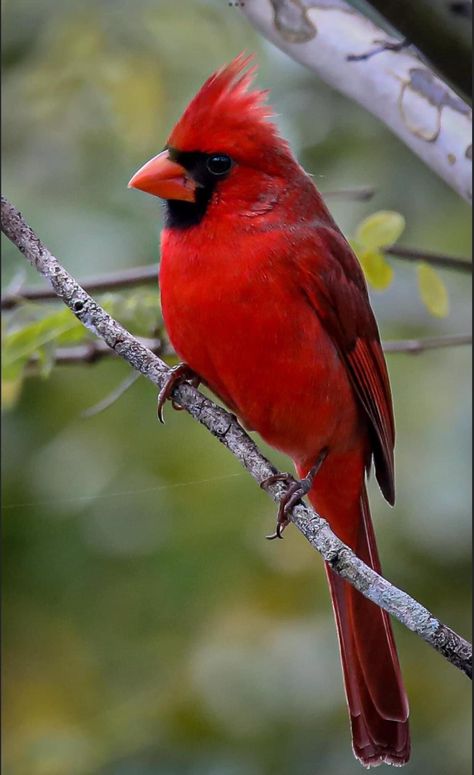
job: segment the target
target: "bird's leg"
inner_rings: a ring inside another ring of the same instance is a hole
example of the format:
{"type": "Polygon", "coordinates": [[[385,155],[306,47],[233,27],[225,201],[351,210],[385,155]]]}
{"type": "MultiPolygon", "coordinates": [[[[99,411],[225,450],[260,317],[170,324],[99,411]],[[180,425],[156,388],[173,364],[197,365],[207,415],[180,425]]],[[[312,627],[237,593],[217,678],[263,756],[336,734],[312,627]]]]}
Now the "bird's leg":
{"type": "MultiPolygon", "coordinates": [[[[185,363],[181,363],[171,369],[167,380],[163,387],[160,391],[158,396],[157,409],[158,418],[162,424],[164,421],[163,411],[165,402],[169,399],[175,387],[184,382],[189,382],[193,387],[197,388],[201,381],[199,376],[185,363]]],[[[180,410],[181,408],[171,399],[173,408],[180,410]]]]}
{"type": "Polygon", "coordinates": [[[319,454],[315,463],[304,478],[295,482],[293,478],[289,473],[279,473],[271,476],[264,480],[260,485],[264,489],[277,482],[283,482],[287,484],[287,490],[280,501],[278,511],[276,529],[273,534],[266,536],[267,539],[272,540],[276,538],[283,538],[282,534],[290,521],[288,513],[311,489],[315,478],[328,453],[328,449],[324,448],[319,454]]]}

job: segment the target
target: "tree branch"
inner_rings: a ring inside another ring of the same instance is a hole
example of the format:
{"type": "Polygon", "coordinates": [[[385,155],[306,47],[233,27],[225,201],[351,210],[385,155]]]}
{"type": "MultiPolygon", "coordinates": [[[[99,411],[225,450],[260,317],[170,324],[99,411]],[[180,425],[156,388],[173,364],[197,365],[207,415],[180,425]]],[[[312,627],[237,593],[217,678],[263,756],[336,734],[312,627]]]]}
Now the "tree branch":
{"type": "Polygon", "coordinates": [[[472,273],[472,261],[465,259],[436,253],[402,246],[396,244],[391,247],[387,248],[383,251],[386,255],[389,255],[399,259],[413,262],[418,261],[422,261],[431,265],[450,270],[472,273]]]}
{"type": "MultiPolygon", "coordinates": [[[[85,344],[72,347],[58,348],[53,355],[53,360],[56,365],[68,365],[93,364],[105,358],[118,355],[103,341],[99,340],[93,340],[85,344]]],[[[160,339],[153,339],[137,338],[137,341],[153,353],[162,355],[167,354],[169,350],[160,339]]],[[[28,362],[27,367],[33,370],[41,363],[37,356],[33,356],[28,362]]]]}
{"type": "Polygon", "coordinates": [[[458,334],[435,337],[429,337],[418,339],[390,340],[382,342],[385,353],[400,353],[417,354],[427,350],[451,347],[472,344],[472,334],[458,334]]]}
{"type": "MultiPolygon", "coordinates": [[[[308,506],[302,503],[291,509],[291,520],[331,567],[365,596],[394,616],[403,624],[416,633],[455,666],[468,676],[472,676],[472,647],[468,642],[437,619],[423,606],[368,567],[332,532],[327,522],[308,506]]],[[[81,322],[134,368],[146,376],[160,390],[167,381],[170,371],[160,359],[145,347],[97,304],[51,254],[12,204],[2,196],[1,210],[2,230],[41,274],[46,277],[57,294],[81,322]]],[[[230,413],[219,407],[190,385],[183,384],[173,389],[173,400],[210,431],[239,461],[259,484],[275,473],[275,469],[261,453],[253,441],[230,413]]],[[[269,495],[278,503],[285,491],[284,485],[277,483],[268,488],[269,495]]]]}
{"type": "MultiPolygon", "coordinates": [[[[159,264],[143,266],[83,279],[78,282],[87,292],[116,290],[121,288],[138,286],[150,283],[157,283],[159,264]]],[[[439,267],[468,273],[472,273],[472,262],[466,259],[413,248],[395,245],[384,250],[385,254],[407,261],[416,261],[420,260],[439,267]]],[[[49,288],[28,287],[19,289],[13,293],[6,293],[1,299],[0,305],[2,310],[10,310],[24,301],[49,301],[57,299],[57,294],[49,288]]]]}
{"type": "Polygon", "coordinates": [[[448,79],[465,98],[470,99],[472,88],[471,60],[472,56],[472,36],[470,24],[472,13],[472,0],[415,0],[365,0],[367,4],[376,9],[378,13],[423,53],[444,78],[448,79]]]}
{"type": "Polygon", "coordinates": [[[389,37],[385,32],[343,0],[252,0],[242,5],[242,11],[263,35],[294,59],[305,65],[330,85],[361,105],[380,119],[415,153],[465,199],[471,200],[472,147],[471,142],[472,113],[470,107],[445,83],[432,72],[413,50],[397,46],[400,41],[389,37]]]}
{"type": "Polygon", "coordinates": [[[141,375],[138,371],[132,370],[128,375],[126,379],[122,381],[119,385],[104,398],[95,404],[82,411],[80,416],[85,419],[95,416],[101,413],[112,406],[115,402],[119,400],[126,391],[139,379],[141,375]]]}
{"type": "MultiPolygon", "coordinates": [[[[382,344],[384,352],[390,354],[394,353],[417,354],[428,350],[446,348],[472,344],[472,335],[468,333],[413,339],[385,340],[382,344]]],[[[94,340],[85,344],[67,348],[59,348],[53,353],[52,360],[56,366],[79,365],[83,364],[90,365],[109,357],[113,357],[117,354],[106,344],[100,340],[94,340]]],[[[153,353],[161,356],[172,355],[177,355],[169,344],[157,339],[136,338],[139,342],[153,353]]],[[[28,374],[35,374],[40,362],[38,356],[32,356],[27,365],[28,374]]]]}
{"type": "Polygon", "coordinates": [[[373,187],[364,186],[362,187],[351,189],[342,189],[326,191],[320,191],[324,199],[329,198],[352,201],[370,201],[374,196],[377,190],[373,187]]]}
{"type": "MultiPolygon", "coordinates": [[[[86,291],[101,291],[116,290],[121,288],[139,286],[149,282],[158,283],[158,265],[147,265],[83,279],[80,284],[86,291]]],[[[57,299],[57,294],[49,288],[22,288],[14,293],[5,294],[1,299],[1,310],[12,309],[24,300],[37,301],[48,301],[57,299]]]]}

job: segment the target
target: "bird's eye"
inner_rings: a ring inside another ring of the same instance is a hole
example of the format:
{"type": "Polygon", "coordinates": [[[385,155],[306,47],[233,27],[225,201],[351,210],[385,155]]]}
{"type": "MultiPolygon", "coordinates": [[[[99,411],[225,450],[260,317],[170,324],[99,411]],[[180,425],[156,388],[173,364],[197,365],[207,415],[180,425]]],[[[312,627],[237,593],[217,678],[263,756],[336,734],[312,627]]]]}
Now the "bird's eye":
{"type": "Polygon", "coordinates": [[[217,176],[221,176],[229,172],[232,166],[232,159],[228,155],[222,154],[216,154],[211,156],[207,160],[207,168],[213,175],[217,176]]]}

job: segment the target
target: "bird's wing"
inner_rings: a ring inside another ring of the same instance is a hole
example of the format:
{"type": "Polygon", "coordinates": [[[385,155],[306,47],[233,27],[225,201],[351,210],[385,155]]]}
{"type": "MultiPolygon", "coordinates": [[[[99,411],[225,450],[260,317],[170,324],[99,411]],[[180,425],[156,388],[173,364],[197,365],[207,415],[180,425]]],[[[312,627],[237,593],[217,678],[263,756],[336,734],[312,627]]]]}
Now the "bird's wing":
{"type": "Polygon", "coordinates": [[[369,419],[372,430],[372,448],[377,479],[387,502],[394,504],[394,458],[393,453],[395,434],[391,394],[389,380],[377,326],[370,304],[362,269],[352,250],[340,232],[336,228],[318,224],[308,236],[303,249],[296,257],[303,289],[308,301],[314,309],[337,348],[346,366],[356,393],[369,419]]]}

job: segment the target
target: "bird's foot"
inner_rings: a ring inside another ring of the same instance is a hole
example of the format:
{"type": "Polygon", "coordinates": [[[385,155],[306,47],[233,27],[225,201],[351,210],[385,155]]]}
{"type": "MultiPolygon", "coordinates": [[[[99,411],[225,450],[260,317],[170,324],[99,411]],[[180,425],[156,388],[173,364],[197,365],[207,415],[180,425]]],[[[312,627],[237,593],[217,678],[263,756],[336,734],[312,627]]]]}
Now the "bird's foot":
{"type": "Polygon", "coordinates": [[[275,532],[265,537],[269,540],[273,540],[277,538],[283,538],[283,532],[290,522],[289,514],[294,506],[311,490],[314,480],[324,461],[327,455],[328,451],[325,447],[321,452],[318,457],[316,462],[305,477],[300,480],[296,480],[288,473],[279,473],[272,475],[261,482],[260,486],[264,489],[278,482],[286,483],[287,489],[279,503],[276,526],[275,532]]]}
{"type": "MultiPolygon", "coordinates": [[[[197,389],[201,380],[197,374],[185,363],[181,363],[171,369],[168,379],[160,391],[158,396],[157,409],[158,418],[162,424],[164,420],[163,412],[166,401],[169,400],[174,389],[178,385],[187,382],[197,389]]],[[[171,402],[174,409],[181,410],[181,407],[171,399],[171,402]]]]}
{"type": "Polygon", "coordinates": [[[264,489],[276,483],[281,482],[285,484],[287,488],[279,503],[275,533],[265,536],[269,541],[278,538],[283,539],[283,532],[289,523],[287,512],[305,493],[300,481],[295,481],[291,474],[287,473],[277,473],[267,478],[259,485],[264,489]]]}

